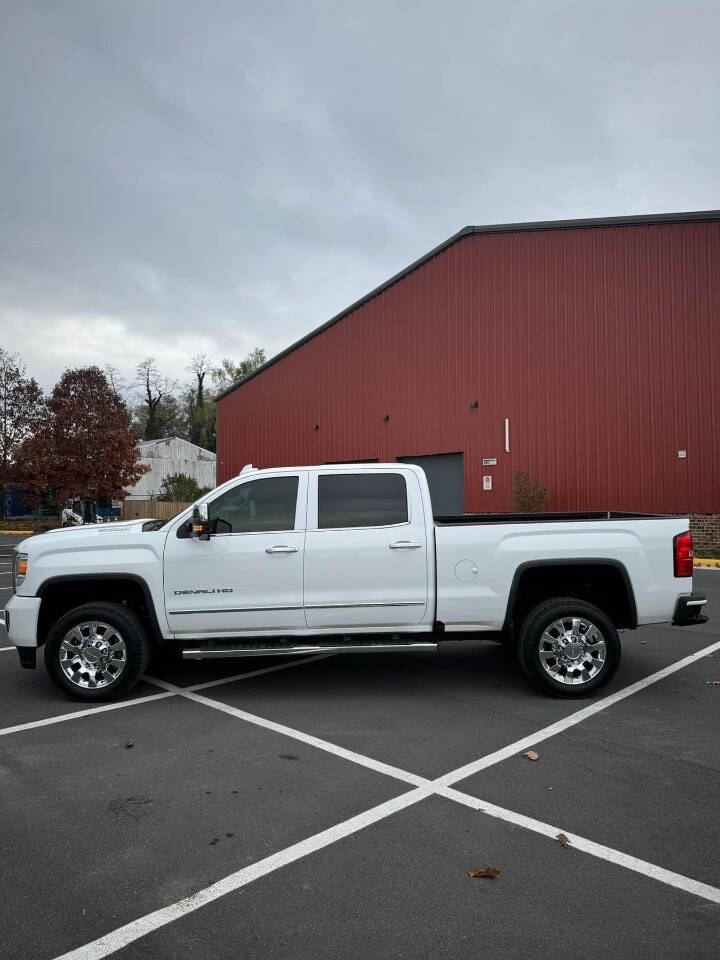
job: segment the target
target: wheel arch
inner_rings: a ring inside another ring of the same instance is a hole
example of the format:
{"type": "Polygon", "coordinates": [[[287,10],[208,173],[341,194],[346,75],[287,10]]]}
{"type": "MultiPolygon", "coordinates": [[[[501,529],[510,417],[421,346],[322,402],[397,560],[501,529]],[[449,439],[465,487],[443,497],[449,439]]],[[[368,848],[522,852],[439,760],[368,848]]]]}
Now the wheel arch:
{"type": "Polygon", "coordinates": [[[521,623],[528,611],[538,603],[556,596],[573,596],[593,604],[605,612],[617,628],[633,629],[637,628],[637,612],[634,592],[627,568],[619,560],[591,558],[534,560],[521,563],[515,571],[509,593],[503,630],[509,636],[521,623]]]}
{"type": "Polygon", "coordinates": [[[47,578],[36,592],[41,601],[40,612],[38,620],[38,645],[44,644],[49,629],[60,616],[77,606],[92,602],[118,602],[131,608],[140,616],[147,628],[148,640],[152,643],[159,644],[164,642],[150,588],[143,576],[132,574],[70,574],[47,578]]]}

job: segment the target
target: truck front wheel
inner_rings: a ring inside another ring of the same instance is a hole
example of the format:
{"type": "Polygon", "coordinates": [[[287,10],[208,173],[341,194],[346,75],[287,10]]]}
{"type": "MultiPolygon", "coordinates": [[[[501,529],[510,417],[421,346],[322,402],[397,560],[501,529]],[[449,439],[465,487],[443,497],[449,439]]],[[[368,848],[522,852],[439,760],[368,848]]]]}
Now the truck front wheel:
{"type": "Polygon", "coordinates": [[[517,648],[519,660],[527,676],[547,691],[559,697],[576,698],[589,696],[611,679],[619,666],[621,655],[621,644],[617,630],[606,614],[594,605],[575,598],[554,598],[537,605],[528,612],[518,637],[517,648]]]}
{"type": "Polygon", "coordinates": [[[142,623],[132,610],[118,603],[108,602],[96,602],[77,607],[62,615],[49,631],[44,650],[45,664],[51,678],[66,692],[79,699],[93,701],[114,700],[132,688],[146,668],[149,657],[149,645],[142,623]]]}

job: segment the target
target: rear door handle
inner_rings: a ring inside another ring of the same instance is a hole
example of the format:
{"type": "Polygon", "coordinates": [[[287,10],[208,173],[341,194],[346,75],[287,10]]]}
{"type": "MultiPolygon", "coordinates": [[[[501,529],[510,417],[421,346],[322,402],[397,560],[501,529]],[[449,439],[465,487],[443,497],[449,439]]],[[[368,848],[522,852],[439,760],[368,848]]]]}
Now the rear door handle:
{"type": "Polygon", "coordinates": [[[422,547],[422,543],[417,541],[404,540],[398,541],[389,544],[389,548],[395,550],[407,550],[418,549],[422,547]]]}
{"type": "Polygon", "coordinates": [[[290,554],[298,552],[298,548],[293,546],[285,545],[277,545],[266,548],[266,554],[290,554]]]}

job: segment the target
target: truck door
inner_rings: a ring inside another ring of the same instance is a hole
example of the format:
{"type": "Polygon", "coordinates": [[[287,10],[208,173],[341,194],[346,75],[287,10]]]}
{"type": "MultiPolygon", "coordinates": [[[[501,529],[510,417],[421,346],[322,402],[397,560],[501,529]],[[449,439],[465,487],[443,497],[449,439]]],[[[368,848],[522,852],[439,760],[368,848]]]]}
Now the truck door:
{"type": "Polygon", "coordinates": [[[166,545],[164,565],[166,611],[170,629],[176,634],[195,638],[208,635],[235,635],[246,632],[272,633],[305,628],[302,600],[302,588],[307,490],[307,472],[289,472],[240,482],[207,501],[212,534],[208,541],[194,539],[185,533],[183,523],[169,533],[166,545]]]}
{"type": "Polygon", "coordinates": [[[382,628],[406,628],[421,624],[426,615],[428,602],[428,574],[426,521],[418,478],[412,471],[379,468],[375,471],[352,473],[327,467],[310,476],[308,520],[305,551],[305,615],[308,627],[312,629],[382,628]]]}

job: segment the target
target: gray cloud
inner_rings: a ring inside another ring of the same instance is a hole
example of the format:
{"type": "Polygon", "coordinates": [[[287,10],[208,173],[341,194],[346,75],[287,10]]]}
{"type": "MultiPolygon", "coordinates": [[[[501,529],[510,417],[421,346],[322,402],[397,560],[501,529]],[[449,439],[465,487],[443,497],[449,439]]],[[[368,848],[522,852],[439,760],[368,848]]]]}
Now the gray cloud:
{"type": "Polygon", "coordinates": [[[718,205],[720,7],[715,3],[426,2],[373,4],[190,2],[163,0],[101,4],[87,0],[3,0],[0,39],[0,316],[3,346],[21,351],[35,375],[50,385],[68,362],[113,362],[129,375],[138,359],[152,352],[177,376],[193,352],[239,357],[258,343],[275,353],[465,224],[709,208],[718,205]]]}

